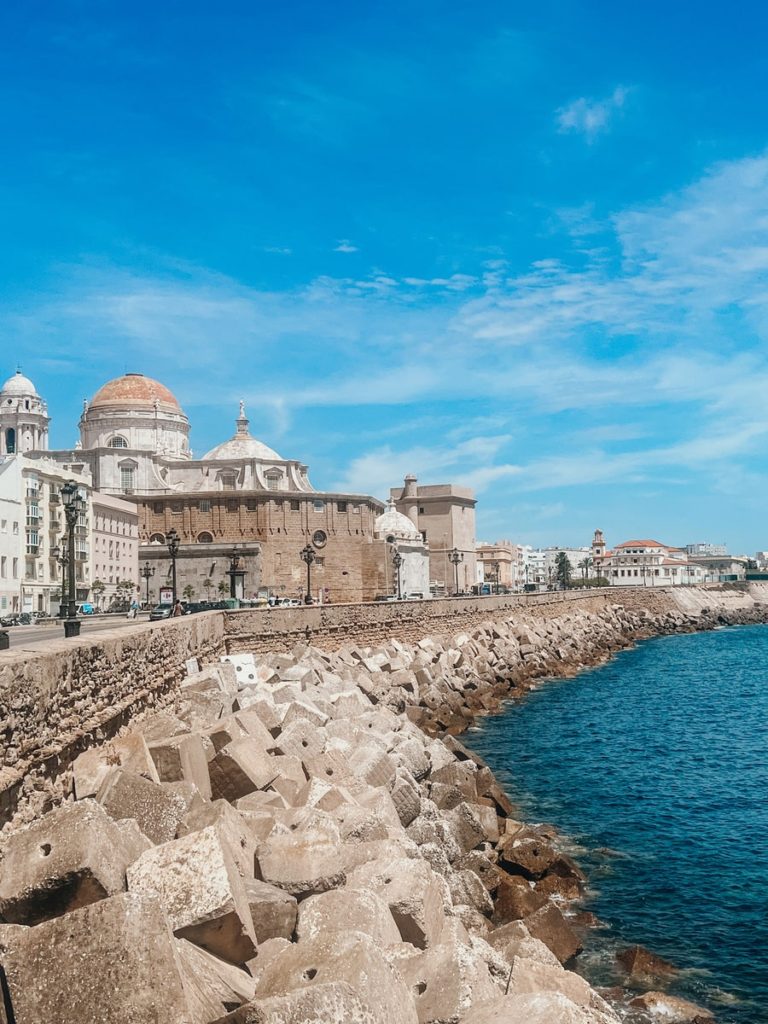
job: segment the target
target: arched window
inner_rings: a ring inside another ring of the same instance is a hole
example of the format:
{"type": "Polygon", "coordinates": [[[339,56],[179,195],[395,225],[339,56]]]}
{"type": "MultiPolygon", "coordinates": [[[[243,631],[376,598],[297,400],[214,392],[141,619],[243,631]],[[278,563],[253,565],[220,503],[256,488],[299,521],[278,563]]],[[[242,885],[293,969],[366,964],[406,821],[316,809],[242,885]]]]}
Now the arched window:
{"type": "Polygon", "coordinates": [[[164,534],[160,533],[155,533],[150,536],[149,541],[150,544],[165,544],[165,538],[164,534]]]}
{"type": "Polygon", "coordinates": [[[127,440],[123,437],[119,435],[115,435],[108,441],[108,446],[112,448],[117,448],[121,449],[128,448],[128,444],[127,440]]]}
{"type": "Polygon", "coordinates": [[[203,532],[198,535],[197,540],[198,543],[212,543],[213,539],[212,535],[208,532],[203,532]]]}
{"type": "Polygon", "coordinates": [[[6,454],[15,454],[16,450],[16,431],[12,428],[8,428],[6,431],[6,454]]]}

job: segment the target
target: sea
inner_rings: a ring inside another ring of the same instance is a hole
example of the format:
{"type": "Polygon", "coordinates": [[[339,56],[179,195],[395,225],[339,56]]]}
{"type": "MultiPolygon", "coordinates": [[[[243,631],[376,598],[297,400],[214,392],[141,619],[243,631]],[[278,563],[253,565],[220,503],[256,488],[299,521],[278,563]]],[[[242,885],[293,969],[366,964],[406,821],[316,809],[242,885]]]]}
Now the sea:
{"type": "Polygon", "coordinates": [[[667,990],[711,1009],[719,1024],[768,1024],[768,624],[649,639],[623,652],[604,665],[568,679],[542,681],[519,701],[509,702],[501,714],[484,719],[466,735],[466,744],[487,760],[526,820],[554,824],[567,838],[568,847],[589,875],[585,907],[598,917],[602,925],[588,932],[578,968],[593,984],[611,986],[624,980],[614,961],[616,950],[637,943],[673,962],[681,971],[667,990]]]}

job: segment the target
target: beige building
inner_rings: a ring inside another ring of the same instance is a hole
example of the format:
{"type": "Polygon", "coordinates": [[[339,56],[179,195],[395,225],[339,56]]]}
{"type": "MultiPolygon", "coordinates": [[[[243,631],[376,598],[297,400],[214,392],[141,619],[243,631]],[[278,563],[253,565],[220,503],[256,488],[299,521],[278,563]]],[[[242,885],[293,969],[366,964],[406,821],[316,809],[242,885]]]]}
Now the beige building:
{"type": "Polygon", "coordinates": [[[497,583],[502,588],[512,591],[521,590],[524,580],[524,563],[522,546],[515,544],[509,540],[499,540],[494,544],[482,543],[477,546],[478,574],[478,582],[486,582],[495,587],[497,583]]]}
{"type": "Polygon", "coordinates": [[[390,499],[386,510],[376,520],[374,526],[375,536],[387,544],[387,556],[382,564],[382,577],[379,589],[382,595],[393,595],[404,599],[429,597],[430,568],[429,563],[429,548],[421,533],[409,518],[396,510],[394,501],[390,499]]]}
{"type": "Polygon", "coordinates": [[[92,547],[91,566],[93,603],[100,610],[107,610],[137,595],[140,582],[139,573],[139,517],[136,505],[111,495],[94,492],[92,496],[92,547]],[[127,582],[133,582],[133,591],[119,585],[127,582]]]}
{"type": "Polygon", "coordinates": [[[471,489],[451,484],[419,485],[416,476],[407,475],[402,488],[392,488],[390,492],[398,511],[407,516],[420,532],[429,547],[430,563],[430,591],[437,595],[469,591],[476,580],[475,498],[471,489]],[[451,555],[455,550],[459,559],[457,563],[451,562],[451,555]]]}

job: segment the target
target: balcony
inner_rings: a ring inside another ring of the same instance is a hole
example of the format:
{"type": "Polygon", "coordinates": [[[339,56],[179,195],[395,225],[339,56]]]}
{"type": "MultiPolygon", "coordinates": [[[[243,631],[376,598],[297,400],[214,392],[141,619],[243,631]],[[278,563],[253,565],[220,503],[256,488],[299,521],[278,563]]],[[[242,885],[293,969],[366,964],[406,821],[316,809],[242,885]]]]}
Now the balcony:
{"type": "Polygon", "coordinates": [[[32,556],[37,556],[40,552],[40,544],[27,544],[26,549],[26,554],[32,556]]]}

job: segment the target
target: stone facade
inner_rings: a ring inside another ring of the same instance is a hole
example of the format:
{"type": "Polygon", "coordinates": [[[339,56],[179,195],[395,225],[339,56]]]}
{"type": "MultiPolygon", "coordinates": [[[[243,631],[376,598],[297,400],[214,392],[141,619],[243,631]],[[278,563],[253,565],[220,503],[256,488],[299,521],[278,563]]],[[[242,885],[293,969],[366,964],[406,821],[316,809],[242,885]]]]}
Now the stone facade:
{"type": "Polygon", "coordinates": [[[7,380],[0,391],[0,456],[7,455],[21,454],[35,450],[43,450],[48,448],[48,430],[50,419],[47,412],[47,405],[38,394],[32,382],[17,370],[16,374],[7,380]]]}
{"type": "Polygon", "coordinates": [[[132,596],[138,592],[139,578],[139,557],[138,512],[135,505],[110,495],[95,492],[92,497],[93,538],[91,563],[93,579],[94,602],[99,609],[107,610],[118,601],[125,601],[129,597],[128,593],[119,591],[118,584],[129,581],[135,585],[132,596]],[[103,586],[103,590],[95,584],[98,580],[103,586]]]}
{"type": "Polygon", "coordinates": [[[214,599],[229,594],[228,567],[235,544],[245,573],[244,596],[249,599],[262,592],[288,598],[301,598],[306,590],[306,565],[299,556],[302,549],[309,542],[317,554],[310,573],[314,600],[335,602],[369,600],[381,592],[386,543],[374,536],[375,519],[381,513],[381,504],[372,498],[331,493],[291,494],[239,491],[162,496],[139,501],[140,533],[143,543],[139,557],[157,569],[151,585],[156,593],[160,585],[170,585],[170,559],[165,540],[172,527],[182,540],[177,561],[177,590],[180,595],[188,585],[192,587],[194,601],[208,598],[204,580],[211,579],[210,597],[214,599]]]}

